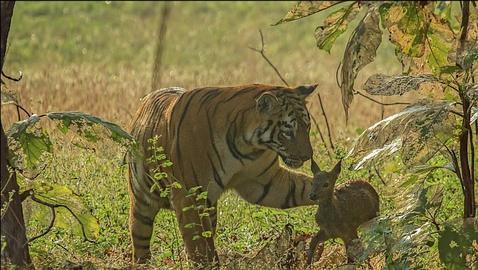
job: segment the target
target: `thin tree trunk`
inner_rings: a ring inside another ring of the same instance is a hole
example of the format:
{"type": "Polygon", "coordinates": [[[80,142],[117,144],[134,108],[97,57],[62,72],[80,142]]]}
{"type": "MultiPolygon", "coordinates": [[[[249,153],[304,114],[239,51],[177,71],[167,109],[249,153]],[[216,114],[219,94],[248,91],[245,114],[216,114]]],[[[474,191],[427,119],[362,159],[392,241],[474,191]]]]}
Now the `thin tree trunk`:
{"type": "MultiPolygon", "coordinates": [[[[475,198],[473,173],[471,172],[470,165],[475,161],[470,159],[468,148],[469,144],[469,137],[472,136],[472,128],[470,122],[471,115],[469,110],[471,105],[469,99],[465,93],[464,94],[465,88],[460,89],[460,96],[463,108],[463,118],[461,134],[459,138],[460,148],[460,160],[461,170],[464,192],[464,218],[476,217],[476,202],[475,198]]],[[[468,30],[469,18],[469,1],[462,1],[462,16],[460,40],[457,50],[457,61],[465,49],[468,30]]]]}
{"type": "MultiPolygon", "coordinates": [[[[4,131],[2,122],[0,118],[0,151],[1,155],[0,159],[1,203],[2,210],[1,223],[1,234],[4,238],[6,242],[6,246],[2,253],[2,262],[4,258],[8,258],[12,264],[19,266],[25,266],[31,264],[28,246],[28,241],[26,237],[26,229],[23,214],[22,204],[19,194],[19,188],[15,173],[10,173],[7,166],[8,146],[7,138],[4,131]]],[[[1,63],[1,69],[3,72],[3,67],[9,30],[15,2],[13,1],[1,1],[1,63]]]]}
{"type": "Polygon", "coordinates": [[[153,65],[152,78],[152,91],[159,89],[161,84],[161,73],[162,55],[164,50],[165,44],[165,38],[167,30],[167,25],[171,8],[170,3],[164,2],[161,12],[161,18],[157,36],[157,43],[155,52],[155,56],[153,65]]]}

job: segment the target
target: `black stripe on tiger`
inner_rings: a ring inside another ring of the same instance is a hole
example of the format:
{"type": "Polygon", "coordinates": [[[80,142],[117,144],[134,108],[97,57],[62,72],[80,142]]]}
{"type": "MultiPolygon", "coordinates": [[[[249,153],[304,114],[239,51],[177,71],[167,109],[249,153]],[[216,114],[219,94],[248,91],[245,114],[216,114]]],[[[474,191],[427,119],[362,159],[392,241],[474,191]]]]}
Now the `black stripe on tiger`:
{"type": "Polygon", "coordinates": [[[278,171],[274,174],[274,176],[270,178],[269,182],[263,187],[263,192],[256,202],[254,203],[259,204],[267,195],[276,177],[280,172],[280,170],[276,170],[278,171]]]}
{"type": "MultiPolygon", "coordinates": [[[[176,138],[177,136],[176,144],[177,160],[179,163],[179,167],[182,167],[181,161],[180,140],[180,132],[182,123],[188,111],[187,109],[194,98],[198,93],[201,93],[201,91],[194,91],[189,97],[188,101],[186,103],[185,109],[182,113],[179,121],[177,125],[176,132],[176,138]]],[[[186,96],[183,94],[178,101],[178,102],[183,98],[186,96]]]]}
{"type": "Polygon", "coordinates": [[[276,163],[277,159],[278,156],[276,155],[274,159],[272,161],[258,176],[258,177],[263,175],[276,163]]]}
{"type": "Polygon", "coordinates": [[[148,241],[148,244],[151,238],[151,236],[142,236],[137,234],[133,232],[132,235],[133,238],[140,241],[148,241]]]}
{"type": "Polygon", "coordinates": [[[207,120],[209,131],[209,138],[212,143],[211,144],[214,151],[218,160],[222,171],[225,172],[225,171],[222,160],[221,160],[218,149],[217,149],[213,136],[214,133],[212,127],[210,118],[211,118],[207,112],[207,120]]]}
{"type": "Polygon", "coordinates": [[[143,215],[138,211],[134,211],[133,214],[134,218],[142,223],[142,224],[152,226],[154,224],[154,220],[151,218],[143,215]]]}
{"type": "Polygon", "coordinates": [[[223,185],[222,180],[219,175],[213,163],[209,154],[208,153],[207,157],[211,165],[211,167],[213,171],[213,177],[215,181],[221,188],[222,189],[224,189],[224,183],[223,185]]]}
{"type": "Polygon", "coordinates": [[[134,242],[133,244],[135,248],[144,249],[149,250],[150,246],[150,244],[141,244],[134,242]]]}

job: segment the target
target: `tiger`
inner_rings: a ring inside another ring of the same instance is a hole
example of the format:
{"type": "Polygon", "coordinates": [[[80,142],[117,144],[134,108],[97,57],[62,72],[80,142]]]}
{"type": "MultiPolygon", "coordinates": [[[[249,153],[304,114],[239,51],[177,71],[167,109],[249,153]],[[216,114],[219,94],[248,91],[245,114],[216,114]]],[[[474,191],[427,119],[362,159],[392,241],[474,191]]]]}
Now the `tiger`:
{"type": "Polygon", "coordinates": [[[282,209],[316,204],[308,197],[311,190],[312,176],[292,170],[301,166],[312,157],[312,148],[309,136],[310,128],[310,116],[305,103],[306,98],[316,89],[317,85],[304,85],[296,87],[287,87],[259,84],[238,86],[205,87],[189,90],[173,87],[156,90],[144,97],[130,125],[130,131],[138,146],[138,154],[128,154],[130,207],[129,218],[129,228],[132,242],[134,263],[146,263],[151,257],[150,245],[155,217],[160,209],[172,209],[176,215],[188,258],[196,266],[218,265],[219,261],[214,242],[217,220],[216,208],[218,199],[227,190],[233,190],[248,202],[263,206],[282,209]],[[150,140],[155,137],[172,166],[163,166],[148,159],[153,155],[150,140]],[[156,182],[151,173],[159,170],[167,176],[159,182],[160,189],[151,188],[156,182]],[[197,187],[199,192],[207,191],[207,197],[197,201],[188,191],[197,187]],[[206,218],[198,211],[186,210],[201,203],[210,210],[206,218]],[[160,192],[173,182],[180,183],[180,188],[171,188],[168,196],[162,196],[160,192]],[[193,237],[207,231],[212,232],[211,237],[193,237]],[[201,224],[192,227],[187,224],[201,224]],[[279,157],[285,165],[280,164],[279,157]]]}

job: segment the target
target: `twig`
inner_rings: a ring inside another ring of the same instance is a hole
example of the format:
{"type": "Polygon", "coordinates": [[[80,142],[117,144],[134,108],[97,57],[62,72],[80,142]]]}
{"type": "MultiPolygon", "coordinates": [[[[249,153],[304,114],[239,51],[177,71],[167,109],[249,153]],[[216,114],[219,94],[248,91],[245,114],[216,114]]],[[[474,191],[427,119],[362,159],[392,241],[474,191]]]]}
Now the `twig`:
{"type": "Polygon", "coordinates": [[[67,209],[78,222],[80,225],[83,237],[84,237],[84,241],[90,242],[92,243],[96,243],[95,241],[88,239],[88,237],[86,235],[85,229],[83,224],[79,218],[68,206],[61,204],[54,204],[43,201],[39,199],[33,194],[31,194],[30,198],[34,201],[43,205],[47,206],[51,208],[63,208],[67,209]]]}
{"type": "Polygon", "coordinates": [[[6,78],[12,81],[18,82],[19,81],[23,78],[23,72],[21,71],[19,71],[19,77],[17,78],[15,78],[11,76],[5,74],[3,70],[2,70],[1,74],[6,78]]]}
{"type": "Polygon", "coordinates": [[[317,95],[319,100],[321,111],[322,109],[323,117],[324,117],[327,129],[329,142],[331,147],[334,152],[335,150],[335,148],[332,139],[331,131],[330,128],[327,115],[326,114],[323,104],[320,93],[317,93],[317,95]]]}
{"type": "Polygon", "coordinates": [[[326,143],[323,135],[319,125],[318,124],[313,114],[310,114],[311,118],[315,125],[317,129],[321,140],[325,147],[326,148],[329,159],[332,160],[332,157],[329,149],[326,143]]]}
{"type": "Polygon", "coordinates": [[[260,54],[269,65],[273,68],[275,72],[279,77],[283,83],[287,86],[289,86],[289,85],[283,77],[278,70],[268,58],[265,54],[264,44],[264,40],[262,30],[259,30],[259,32],[261,39],[261,49],[255,49],[257,48],[250,47],[248,48],[260,54]]]}
{"type": "Polygon", "coordinates": [[[354,94],[357,94],[365,98],[369,99],[369,100],[381,105],[386,106],[404,105],[409,105],[412,103],[402,102],[384,103],[378,101],[360,92],[361,91],[354,90],[354,94]]]}
{"type": "Polygon", "coordinates": [[[19,113],[18,109],[21,109],[29,118],[31,115],[25,108],[20,105],[16,103],[13,104],[17,107],[17,112],[19,117],[19,113]]]}
{"type": "Polygon", "coordinates": [[[164,48],[164,38],[166,34],[167,28],[167,24],[171,8],[169,3],[165,2],[162,8],[160,24],[158,31],[157,38],[158,38],[156,46],[155,56],[152,73],[152,90],[156,90],[160,87],[161,79],[161,70],[162,56],[164,48]]]}
{"type": "Polygon", "coordinates": [[[387,186],[386,182],[384,180],[379,171],[376,167],[374,163],[373,166],[375,172],[382,183],[386,186],[387,186]]]}

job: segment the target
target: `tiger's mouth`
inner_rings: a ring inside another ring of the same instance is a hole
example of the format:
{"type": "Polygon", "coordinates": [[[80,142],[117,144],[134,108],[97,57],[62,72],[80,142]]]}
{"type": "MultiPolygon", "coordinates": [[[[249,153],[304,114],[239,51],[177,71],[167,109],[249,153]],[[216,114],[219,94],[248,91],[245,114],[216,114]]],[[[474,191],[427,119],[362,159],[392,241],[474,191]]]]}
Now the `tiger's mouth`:
{"type": "Polygon", "coordinates": [[[289,158],[284,158],[282,157],[283,160],[286,165],[292,168],[298,168],[302,166],[304,162],[305,161],[301,161],[303,160],[287,157],[289,158]]]}

